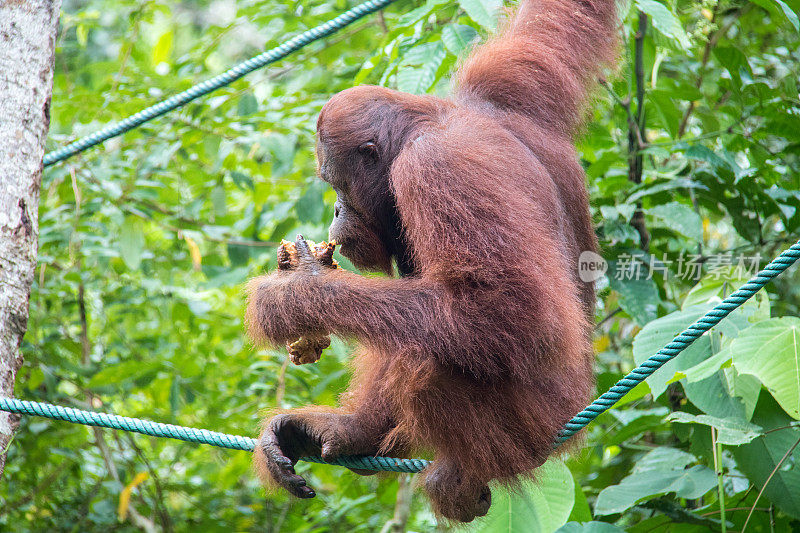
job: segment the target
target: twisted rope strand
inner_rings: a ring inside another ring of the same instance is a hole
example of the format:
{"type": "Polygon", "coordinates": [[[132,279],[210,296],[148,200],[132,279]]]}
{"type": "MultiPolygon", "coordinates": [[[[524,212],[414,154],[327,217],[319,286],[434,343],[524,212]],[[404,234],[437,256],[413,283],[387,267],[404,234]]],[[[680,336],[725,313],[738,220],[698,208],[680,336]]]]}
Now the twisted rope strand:
{"type": "MultiPolygon", "coordinates": [[[[560,432],[554,446],[558,446],[593,421],[597,416],[611,407],[629,391],[678,354],[750,298],[774,278],[783,272],[800,258],[800,240],[772,261],[754,277],[691,325],[655,354],[633,370],[592,403],[570,420],[560,432]]],[[[229,449],[253,451],[257,441],[252,438],[103,413],[92,412],[49,404],[8,398],[0,398],[0,410],[38,416],[81,424],[129,431],[157,437],[167,437],[190,442],[208,444],[229,449]]],[[[306,461],[362,469],[414,473],[423,471],[431,462],[421,459],[401,459],[376,456],[358,457],[340,457],[333,461],[327,461],[318,456],[301,458],[306,461]]]]}
{"type": "Polygon", "coordinates": [[[227,71],[157,103],[65,146],[47,153],[42,161],[45,168],[110,139],[119,136],[151,120],[231,83],[254,71],[283,58],[313,42],[336,32],[369,14],[385,8],[396,0],[369,0],[332,19],[300,34],[272,49],[236,65],[227,71]]]}
{"type": "Polygon", "coordinates": [[[600,414],[611,407],[634,387],[643,381],[667,362],[671,360],[701,336],[749,299],[774,278],[783,272],[800,258],[800,239],[767,265],[745,284],[680,333],[669,343],[633,370],[583,410],[574,416],[559,433],[555,445],[558,446],[591,422],[600,414]]]}
{"type": "MultiPolygon", "coordinates": [[[[0,410],[15,413],[38,416],[85,425],[122,430],[157,437],[177,439],[188,442],[206,444],[234,450],[253,451],[257,443],[257,439],[196,428],[160,423],[147,420],[84,410],[44,403],[0,397],[0,410]]],[[[414,473],[423,470],[430,462],[422,459],[399,459],[384,457],[340,457],[333,461],[327,461],[318,456],[301,458],[305,461],[372,470],[414,473]]]]}

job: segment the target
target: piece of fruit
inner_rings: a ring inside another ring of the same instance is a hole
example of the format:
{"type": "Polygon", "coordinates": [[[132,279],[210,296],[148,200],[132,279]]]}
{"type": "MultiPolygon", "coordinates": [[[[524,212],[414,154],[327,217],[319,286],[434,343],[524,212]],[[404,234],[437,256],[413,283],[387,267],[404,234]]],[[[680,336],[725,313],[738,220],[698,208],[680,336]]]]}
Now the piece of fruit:
{"type": "MultiPolygon", "coordinates": [[[[322,351],[330,345],[331,341],[329,335],[318,337],[301,337],[293,342],[287,343],[287,348],[291,362],[297,365],[317,362],[321,356],[322,351]]],[[[338,263],[332,258],[337,243],[324,241],[317,243],[306,239],[310,250],[319,263],[328,268],[334,269],[339,268],[338,263]]],[[[278,268],[282,270],[293,270],[299,266],[299,259],[296,244],[290,241],[282,240],[277,252],[278,268]]]]}
{"type": "MultiPolygon", "coordinates": [[[[328,242],[324,241],[317,243],[309,240],[305,240],[315,258],[324,266],[335,269],[338,268],[338,262],[333,257],[336,245],[335,241],[328,242]]],[[[277,252],[278,267],[282,270],[291,270],[299,266],[299,259],[295,243],[290,241],[282,240],[277,252]]]]}
{"type": "Polygon", "coordinates": [[[319,360],[324,349],[328,347],[331,343],[330,337],[326,335],[321,337],[301,337],[297,340],[291,343],[287,343],[287,350],[289,354],[291,362],[296,365],[313,363],[319,360]]]}

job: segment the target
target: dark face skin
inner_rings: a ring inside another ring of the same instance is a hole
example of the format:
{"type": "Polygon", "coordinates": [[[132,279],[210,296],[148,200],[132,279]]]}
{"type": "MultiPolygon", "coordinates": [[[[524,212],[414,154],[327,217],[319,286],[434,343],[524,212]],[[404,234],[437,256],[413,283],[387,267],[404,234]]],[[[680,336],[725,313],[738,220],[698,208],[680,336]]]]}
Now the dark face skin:
{"type": "Polygon", "coordinates": [[[388,189],[388,179],[383,173],[376,152],[376,145],[371,142],[364,143],[348,153],[335,153],[320,140],[317,147],[320,177],[331,185],[338,196],[334,206],[334,216],[329,229],[329,239],[339,244],[341,253],[360,269],[377,270],[391,273],[391,251],[386,244],[391,240],[391,231],[384,219],[389,207],[390,194],[383,194],[380,202],[364,202],[359,192],[364,183],[360,178],[368,172],[384,189],[388,189]]]}
{"type": "Polygon", "coordinates": [[[329,230],[329,239],[337,242],[340,246],[340,252],[358,268],[393,273],[392,260],[396,261],[400,275],[410,275],[413,270],[402,235],[394,197],[390,184],[391,164],[394,158],[389,147],[379,145],[379,140],[368,131],[360,131],[350,136],[344,136],[347,142],[326,138],[321,115],[317,148],[318,171],[320,178],[329,183],[338,195],[334,208],[334,217],[329,230]]]}
{"type": "Polygon", "coordinates": [[[412,141],[426,128],[442,109],[453,105],[435,97],[409,95],[381,87],[357,86],[338,93],[323,106],[317,125],[318,140],[317,147],[318,172],[322,179],[331,184],[338,196],[333,221],[330,228],[330,237],[341,245],[340,251],[359,268],[393,273],[392,262],[396,263],[398,275],[413,276],[417,271],[413,258],[413,251],[405,241],[391,181],[392,164],[408,142],[412,141]]]}

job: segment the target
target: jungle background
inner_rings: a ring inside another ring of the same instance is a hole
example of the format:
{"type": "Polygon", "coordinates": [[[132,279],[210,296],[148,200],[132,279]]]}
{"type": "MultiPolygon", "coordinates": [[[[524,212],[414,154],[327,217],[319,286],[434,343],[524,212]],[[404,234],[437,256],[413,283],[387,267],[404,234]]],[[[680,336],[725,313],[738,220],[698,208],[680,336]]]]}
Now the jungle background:
{"type": "MultiPolygon", "coordinates": [[[[416,93],[446,94],[457,62],[497,25],[498,0],[404,0],[199,101],[44,171],[40,215],[39,263],[16,393],[17,397],[254,436],[263,409],[334,402],[347,383],[349,343],[337,340],[316,365],[289,366],[285,350],[255,350],[243,335],[243,284],[248,278],[275,268],[275,242],[299,232],[316,241],[326,238],[335,193],[315,178],[314,133],[317,112],[332,93],[367,82],[416,93]]],[[[799,0],[620,1],[621,65],[597,90],[590,123],[578,141],[591,195],[593,215],[608,271],[600,278],[595,336],[597,387],[602,392],[797,239],[800,222],[799,0]]],[[[800,320],[800,275],[795,267],[590,425],[578,450],[570,457],[555,456],[539,473],[539,485],[525,485],[513,495],[495,489],[493,511],[466,531],[781,531],[800,530],[800,320]]],[[[0,529],[7,531],[443,531],[408,475],[361,478],[340,467],[300,464],[319,496],[309,502],[263,492],[251,470],[251,454],[30,417],[22,419],[0,487],[0,529]]],[[[349,0],[66,0],[62,8],[48,149],[53,149],[205,79],[357,4],[349,0]]]]}

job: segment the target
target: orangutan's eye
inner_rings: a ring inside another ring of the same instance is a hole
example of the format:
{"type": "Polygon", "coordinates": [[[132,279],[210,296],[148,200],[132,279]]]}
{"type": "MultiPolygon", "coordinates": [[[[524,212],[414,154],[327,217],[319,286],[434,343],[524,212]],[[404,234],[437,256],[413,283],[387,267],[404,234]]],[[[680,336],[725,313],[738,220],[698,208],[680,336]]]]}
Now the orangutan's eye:
{"type": "Polygon", "coordinates": [[[377,161],[379,157],[378,148],[376,143],[372,141],[369,141],[362,144],[358,147],[358,151],[363,155],[377,161]]]}

